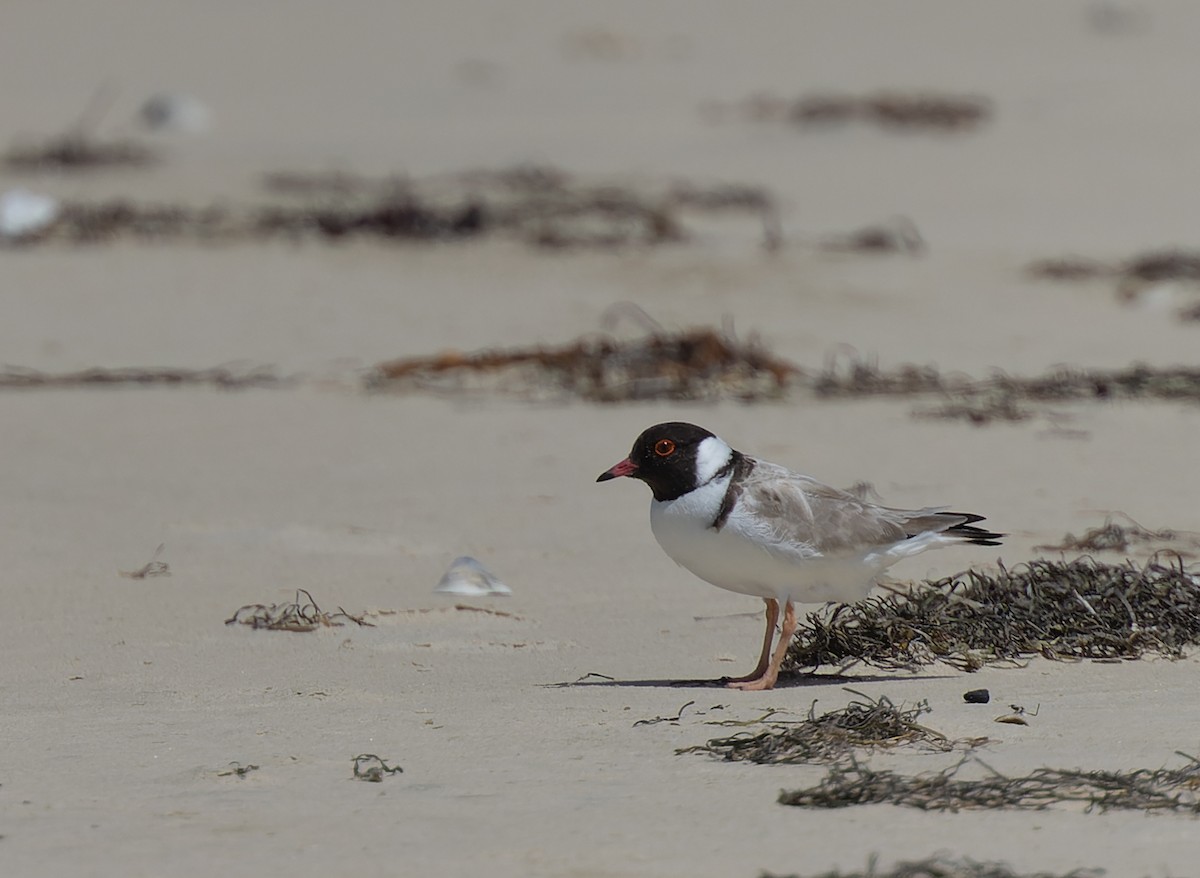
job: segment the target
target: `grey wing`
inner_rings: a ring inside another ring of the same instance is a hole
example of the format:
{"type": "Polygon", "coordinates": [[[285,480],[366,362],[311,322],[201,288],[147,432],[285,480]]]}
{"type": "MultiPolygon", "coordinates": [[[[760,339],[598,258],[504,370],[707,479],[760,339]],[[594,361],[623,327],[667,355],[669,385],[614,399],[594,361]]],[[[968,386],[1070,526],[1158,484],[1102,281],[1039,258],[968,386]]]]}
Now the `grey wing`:
{"type": "MultiPolygon", "coordinates": [[[[741,500],[744,507],[770,536],[778,548],[791,554],[789,547],[794,547],[804,556],[834,555],[876,546],[885,547],[905,539],[914,533],[909,523],[914,515],[923,522],[926,518],[935,520],[942,510],[931,509],[914,512],[890,509],[866,502],[854,495],[770,463],[755,460],[755,466],[743,482],[741,500]]],[[[955,516],[943,526],[949,527],[963,520],[955,516]]]]}

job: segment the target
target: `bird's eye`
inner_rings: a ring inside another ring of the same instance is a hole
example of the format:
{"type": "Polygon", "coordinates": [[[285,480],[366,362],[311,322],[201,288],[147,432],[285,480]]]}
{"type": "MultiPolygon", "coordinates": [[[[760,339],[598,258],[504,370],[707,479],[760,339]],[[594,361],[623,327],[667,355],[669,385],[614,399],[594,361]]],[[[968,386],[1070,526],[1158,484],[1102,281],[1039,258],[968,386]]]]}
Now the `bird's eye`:
{"type": "Polygon", "coordinates": [[[671,455],[675,451],[676,447],[675,443],[671,440],[667,439],[662,439],[655,443],[654,450],[659,457],[666,457],[671,455]]]}

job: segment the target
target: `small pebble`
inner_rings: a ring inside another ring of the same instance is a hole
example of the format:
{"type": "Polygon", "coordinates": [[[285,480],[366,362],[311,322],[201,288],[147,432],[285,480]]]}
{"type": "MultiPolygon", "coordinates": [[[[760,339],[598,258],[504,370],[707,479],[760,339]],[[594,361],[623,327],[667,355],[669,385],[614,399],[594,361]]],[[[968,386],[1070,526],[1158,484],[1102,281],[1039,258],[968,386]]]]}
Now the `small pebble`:
{"type": "Polygon", "coordinates": [[[963,694],[963,698],[966,703],[972,703],[985,704],[990,702],[990,694],[987,689],[982,688],[968,691],[963,694]]]}

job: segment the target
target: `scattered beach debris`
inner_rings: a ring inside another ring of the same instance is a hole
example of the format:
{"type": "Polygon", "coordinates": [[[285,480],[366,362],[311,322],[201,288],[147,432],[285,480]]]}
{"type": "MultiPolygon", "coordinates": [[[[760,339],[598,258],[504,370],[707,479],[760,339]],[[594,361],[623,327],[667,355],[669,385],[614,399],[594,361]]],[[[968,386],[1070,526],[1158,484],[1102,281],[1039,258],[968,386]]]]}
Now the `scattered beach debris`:
{"type": "MultiPolygon", "coordinates": [[[[683,717],[684,711],[694,706],[696,702],[692,700],[683,704],[674,716],[658,716],[651,718],[638,720],[633,723],[633,727],[648,725],[656,725],[664,722],[673,725],[678,725],[683,717]]],[[[693,716],[704,716],[711,712],[726,709],[727,705],[717,703],[706,710],[696,709],[689,712],[693,716]]],[[[610,680],[614,678],[596,674],[589,674],[574,682],[578,683],[593,676],[610,680]]]]}
{"type": "Polygon", "coordinates": [[[968,672],[992,663],[1010,663],[1038,655],[1051,659],[1127,660],[1151,653],[1179,659],[1187,647],[1200,642],[1200,574],[1183,566],[1182,559],[1168,565],[1156,557],[1145,564],[1106,564],[1087,557],[1068,561],[1032,561],[993,573],[970,570],[938,581],[931,581],[903,596],[892,593],[850,605],[843,604],[808,614],[789,649],[789,663],[792,668],[845,667],[861,662],[881,668],[914,670],[939,661],[968,672]]]}
{"type": "Polygon", "coordinates": [[[525,621],[526,617],[507,611],[458,603],[451,607],[434,607],[410,608],[401,610],[391,609],[377,609],[363,613],[364,617],[380,618],[385,617],[412,617],[433,614],[440,615],[458,612],[468,612],[510,619],[517,621],[525,621]]]}
{"type": "Polygon", "coordinates": [[[225,625],[242,624],[255,629],[277,630],[295,632],[309,632],[322,627],[341,627],[347,622],[352,622],[362,627],[375,627],[363,617],[350,614],[340,607],[333,613],[322,611],[306,589],[297,589],[295,601],[291,603],[266,605],[262,604],[245,605],[237,610],[229,619],[225,620],[225,625]]]}
{"type": "Polygon", "coordinates": [[[981,426],[996,422],[1014,422],[1026,420],[1034,416],[1033,410],[1019,403],[1018,394],[1010,388],[997,388],[990,391],[986,390],[958,399],[953,398],[936,407],[915,409],[912,414],[919,418],[936,418],[954,420],[965,420],[976,426],[981,426]]]}
{"type": "Polygon", "coordinates": [[[231,768],[217,773],[217,777],[235,776],[240,779],[244,778],[251,772],[259,770],[260,766],[253,764],[243,765],[237,761],[229,762],[231,768]]]}
{"type": "Polygon", "coordinates": [[[134,168],[148,166],[159,161],[158,152],[134,140],[100,140],[82,131],[75,130],[38,142],[19,143],[4,154],[4,162],[10,169],[24,171],[68,170],[73,171],[119,168],[134,168]]]}
{"type": "Polygon", "coordinates": [[[1104,878],[1104,870],[1081,868],[1064,873],[1039,872],[1035,873],[1017,872],[1005,863],[978,861],[967,859],[950,859],[939,855],[917,861],[899,861],[887,870],[878,867],[874,854],[865,870],[849,872],[837,870],[816,875],[776,875],[772,873],[763,873],[761,878],[1104,878]]]}
{"type": "Polygon", "coordinates": [[[897,706],[885,696],[874,699],[848,688],[847,691],[859,697],[843,708],[816,716],[815,712],[816,700],[810,707],[807,718],[799,722],[772,722],[767,729],[757,733],[741,732],[732,736],[710,740],[705,744],[676,750],[677,754],[700,752],[720,757],[727,761],[749,761],[759,764],[802,764],[832,762],[843,758],[857,749],[885,749],[912,745],[939,752],[982,746],[988,738],[953,741],[941,733],[917,722],[918,718],[932,710],[925,700],[910,707],[897,706]]]}
{"type": "Polygon", "coordinates": [[[257,241],[270,239],[340,241],[355,237],[396,242],[443,242],[500,237],[548,248],[651,246],[684,241],[691,236],[686,223],[691,215],[735,214],[751,216],[761,224],[764,247],[776,248],[783,238],[773,197],[764,189],[735,184],[651,183],[585,181],[553,168],[520,168],[498,171],[476,171],[417,180],[398,176],[371,178],[344,173],[325,174],[275,173],[264,178],[268,198],[257,206],[146,204],[127,198],[65,203],[59,221],[38,242],[101,243],[126,238],[153,240],[188,238],[203,241],[257,241]]]}
{"type": "Polygon", "coordinates": [[[1063,367],[1034,378],[997,374],[980,381],[958,373],[944,374],[934,366],[903,365],[891,371],[883,370],[872,360],[855,356],[830,358],[821,372],[797,382],[809,387],[820,398],[842,398],[877,395],[910,396],[938,393],[953,402],[978,402],[994,394],[1007,395],[1012,401],[1043,402],[1063,402],[1081,400],[1152,399],[1200,401],[1200,368],[1176,367],[1158,368],[1140,364],[1114,370],[1088,370],[1063,367]]]}
{"type": "Polygon", "coordinates": [[[453,561],[442,577],[434,591],[437,593],[468,597],[511,596],[511,589],[489,571],[477,560],[469,556],[460,556],[453,561]]]}
{"type": "Polygon", "coordinates": [[[991,117],[991,101],[979,96],[923,92],[882,91],[860,95],[840,93],[814,93],[790,100],[767,94],[757,95],[731,105],[711,104],[706,108],[709,114],[719,118],[730,113],[757,122],[789,122],[805,127],[830,126],[858,121],[875,124],[886,129],[907,131],[928,130],[944,133],[970,131],[991,117]]]}
{"type": "Polygon", "coordinates": [[[580,339],[564,346],[486,350],[467,354],[451,351],[438,355],[394,360],[377,365],[365,380],[371,389],[417,389],[443,392],[492,391],[537,398],[577,397],[594,402],[609,402],[658,399],[713,400],[727,398],[750,400],[781,398],[797,368],[771,354],[753,337],[743,342],[730,333],[702,327],[678,332],[653,332],[640,338],[621,340],[606,336],[580,339]]]}
{"type": "Polygon", "coordinates": [[[19,143],[5,154],[4,163],[11,169],[21,171],[74,171],[146,166],[159,160],[157,152],[142,144],[132,140],[100,140],[93,133],[110,109],[117,95],[117,90],[110,84],[103,84],[94,92],[77,121],[63,133],[42,140],[19,143]]]}
{"type": "Polygon", "coordinates": [[[60,216],[60,204],[56,199],[21,188],[15,188],[0,194],[0,241],[19,243],[26,243],[34,240],[49,229],[60,216]]]}
{"type": "Polygon", "coordinates": [[[239,389],[290,385],[295,379],[281,376],[269,367],[262,366],[252,367],[223,366],[204,369],[142,367],[114,368],[93,368],[67,373],[51,373],[29,368],[6,366],[0,368],[0,389],[53,388],[70,388],[92,386],[134,385],[139,386],[209,386],[222,389],[239,389]]]}
{"type": "Polygon", "coordinates": [[[1188,754],[1178,753],[1188,760],[1183,768],[1121,771],[1038,768],[1027,776],[1011,777],[1000,774],[977,758],[965,758],[944,771],[907,776],[887,770],[875,771],[852,760],[831,765],[825,778],[816,787],[780,793],[781,804],[812,808],[838,808],[864,804],[894,804],[930,811],[956,811],[966,809],[1044,810],[1056,804],[1083,803],[1086,812],[1116,810],[1167,811],[1200,814],[1200,763],[1188,754]],[[958,774],[969,762],[981,766],[988,773],[978,779],[959,779],[958,774]]]}
{"type": "Polygon", "coordinates": [[[1005,724],[1028,726],[1029,724],[1025,716],[1036,717],[1040,712],[1040,703],[1035,707],[1033,711],[1028,711],[1022,705],[1010,704],[1009,707],[1010,713],[995,718],[994,722],[1005,724]]]}
{"type": "Polygon", "coordinates": [[[1037,551],[1076,552],[1092,552],[1107,551],[1126,552],[1135,546],[1159,546],[1166,543],[1173,543],[1172,550],[1178,555],[1189,557],[1195,554],[1181,547],[1200,548],[1200,534],[1166,529],[1154,531],[1146,528],[1125,513],[1114,513],[1106,518],[1102,526],[1088,529],[1080,538],[1068,532],[1060,544],[1034,546],[1037,551]],[[1115,520],[1118,516],[1128,523],[1122,524],[1115,520]]]}
{"type": "Polygon", "coordinates": [[[914,416],[964,418],[976,424],[1025,420],[1036,415],[1026,404],[1119,399],[1200,400],[1200,368],[1155,368],[1139,363],[1120,370],[1056,369],[1042,376],[1024,377],[996,374],[980,381],[959,373],[944,373],[934,366],[903,365],[891,370],[881,369],[875,361],[852,354],[832,356],[820,372],[809,372],[773,354],[753,335],[741,341],[729,330],[705,326],[670,332],[646,317],[644,336],[623,340],[609,334],[583,337],[564,345],[482,350],[468,353],[452,350],[433,355],[408,357],[379,363],[364,378],[368,389],[473,394],[499,393],[543,401],[575,397],[595,402],[665,399],[710,400],[729,398],[745,401],[776,400],[804,391],[820,399],[871,396],[939,396],[943,401],[941,408],[915,410],[914,416]]]}
{"type": "Polygon", "coordinates": [[[374,754],[360,754],[353,758],[353,778],[362,781],[378,783],[383,781],[385,777],[403,772],[402,766],[389,766],[386,761],[374,754]]]}
{"type": "MultiPolygon", "coordinates": [[[[1163,249],[1145,252],[1121,261],[1111,263],[1080,257],[1071,256],[1037,261],[1027,266],[1026,272],[1035,278],[1072,282],[1105,278],[1115,280],[1117,297],[1124,302],[1159,308],[1173,305],[1185,298],[1195,299],[1200,293],[1200,250],[1163,249]]],[[[1200,301],[1176,310],[1178,318],[1185,322],[1194,319],[1193,314],[1200,314],[1200,301]]]]}
{"type": "Polygon", "coordinates": [[[133,571],[126,571],[118,570],[118,574],[122,577],[134,579],[143,579],[162,576],[171,576],[169,564],[158,559],[165,547],[165,543],[161,543],[156,549],[152,556],[151,560],[141,567],[133,571]]]}
{"type": "Polygon", "coordinates": [[[876,253],[899,253],[909,255],[919,255],[926,250],[926,244],[915,223],[908,217],[900,216],[878,224],[868,226],[848,234],[827,237],[819,244],[822,249],[835,252],[876,253]]]}
{"type": "Polygon", "coordinates": [[[203,102],[192,96],[180,93],[162,92],[150,96],[143,102],[138,112],[139,120],[150,130],[175,133],[196,134],[207,132],[211,124],[211,112],[203,102]]]}
{"type": "Polygon", "coordinates": [[[965,703],[980,704],[986,704],[990,702],[990,693],[988,689],[984,688],[980,688],[967,691],[963,695],[963,699],[965,703]]]}

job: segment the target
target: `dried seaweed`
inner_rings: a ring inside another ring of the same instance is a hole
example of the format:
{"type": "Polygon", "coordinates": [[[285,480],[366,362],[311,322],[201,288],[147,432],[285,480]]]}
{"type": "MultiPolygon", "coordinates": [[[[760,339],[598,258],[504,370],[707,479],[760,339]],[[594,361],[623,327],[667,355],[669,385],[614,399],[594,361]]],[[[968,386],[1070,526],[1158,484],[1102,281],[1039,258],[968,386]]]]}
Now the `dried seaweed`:
{"type": "Polygon", "coordinates": [[[159,544],[152,556],[151,560],[141,567],[132,571],[117,571],[121,577],[135,579],[143,579],[162,576],[171,576],[169,564],[158,559],[166,544],[159,544]]]}
{"type": "Polygon", "coordinates": [[[401,766],[389,766],[385,760],[374,754],[360,754],[353,759],[353,778],[364,781],[378,783],[383,781],[386,776],[404,772],[401,766]]]}
{"type": "MultiPolygon", "coordinates": [[[[877,867],[874,856],[864,871],[843,872],[839,870],[813,875],[807,875],[803,878],[1102,878],[1105,872],[1101,869],[1075,869],[1066,873],[1039,872],[1035,873],[1016,872],[1005,863],[976,861],[968,859],[950,859],[940,855],[917,861],[899,861],[886,871],[877,867]]],[[[761,878],[801,878],[798,874],[783,876],[763,872],[761,878]]]]}
{"type": "Polygon", "coordinates": [[[59,388],[130,385],[141,386],[208,386],[224,389],[256,388],[289,384],[292,380],[280,376],[268,367],[254,367],[242,369],[227,366],[203,369],[141,367],[113,368],[93,368],[67,373],[50,373],[33,369],[9,366],[0,369],[0,389],[59,388]]]}
{"type": "Polygon", "coordinates": [[[1042,376],[1022,377],[998,374],[984,380],[975,380],[958,374],[944,375],[934,366],[904,365],[892,371],[883,370],[871,360],[852,357],[830,359],[823,370],[806,382],[819,397],[839,398],[878,395],[904,396],[935,393],[943,394],[950,403],[1001,409],[1020,401],[1043,402],[1084,400],[1151,399],[1200,401],[1200,368],[1180,367],[1159,368],[1138,364],[1115,370],[1056,369],[1042,376]]]}
{"type": "Polygon", "coordinates": [[[836,252],[876,253],[901,253],[911,255],[918,255],[926,250],[926,244],[915,223],[909,217],[896,217],[886,222],[868,226],[844,235],[831,236],[820,242],[820,247],[825,250],[836,252]]]}
{"type": "Polygon", "coordinates": [[[234,761],[229,763],[231,768],[217,773],[217,777],[235,776],[240,779],[244,778],[250,773],[254,771],[259,770],[260,766],[253,764],[242,765],[240,762],[234,761]]]}
{"type": "Polygon", "coordinates": [[[813,788],[782,792],[778,800],[783,804],[811,808],[837,808],[866,804],[894,804],[930,811],[955,811],[970,809],[1044,810],[1056,804],[1072,803],[1083,804],[1086,812],[1116,810],[1165,811],[1200,814],[1200,761],[1181,753],[1188,761],[1183,768],[1122,771],[1039,768],[1025,776],[1008,778],[978,760],[963,760],[946,770],[907,776],[887,770],[875,771],[854,761],[831,765],[825,778],[813,788]],[[983,767],[988,773],[977,779],[959,779],[958,774],[968,761],[983,767]]]}
{"type": "Polygon", "coordinates": [[[1107,262],[1080,257],[1062,257],[1036,261],[1027,266],[1026,270],[1031,276],[1057,280],[1081,280],[1099,277],[1114,277],[1130,281],[1153,283],[1165,281],[1200,281],[1200,251],[1172,249],[1145,252],[1117,262],[1107,262]]]}
{"type": "Polygon", "coordinates": [[[736,114],[754,121],[787,121],[805,127],[826,126],[859,121],[875,124],[887,129],[912,131],[922,129],[943,132],[967,131],[979,126],[991,116],[991,103],[980,96],[916,92],[885,91],[870,94],[816,93],[789,100],[767,95],[757,95],[728,107],[719,105],[712,108],[720,115],[731,109],[736,114]]]}
{"type": "Polygon", "coordinates": [[[797,368],[767,352],[755,338],[744,341],[709,328],[699,328],[676,333],[655,332],[638,339],[624,341],[609,337],[581,339],[564,346],[489,350],[468,354],[449,352],[436,356],[401,359],[379,364],[367,378],[368,387],[375,389],[419,389],[441,391],[488,390],[551,398],[578,397],[595,403],[655,399],[713,400],[724,398],[747,400],[781,398],[797,368]]]}
{"type": "Polygon", "coordinates": [[[913,745],[940,752],[947,752],[959,747],[981,746],[987,738],[958,741],[951,740],[941,733],[917,722],[918,718],[932,710],[924,700],[910,707],[898,707],[885,696],[875,700],[852,690],[847,690],[860,697],[843,708],[816,716],[814,701],[805,720],[798,722],[775,722],[756,734],[744,732],[732,736],[712,739],[705,744],[676,750],[677,754],[699,752],[721,757],[727,761],[748,761],[760,764],[802,764],[830,762],[844,758],[857,748],[886,749],[904,745],[913,745]]]}
{"type": "Polygon", "coordinates": [[[1166,564],[1157,558],[1139,567],[1130,562],[1116,566],[1083,557],[1072,561],[1033,561],[992,574],[972,570],[931,583],[904,596],[891,593],[852,605],[843,604],[808,614],[789,649],[788,662],[793,669],[864,662],[881,668],[913,670],[938,661],[969,672],[989,663],[1008,662],[1039,655],[1052,659],[1123,660],[1153,653],[1173,658],[1182,657],[1185,647],[1200,643],[1200,576],[1178,563],[1166,564]]]}
{"type": "Polygon", "coordinates": [[[40,142],[17,145],[4,154],[4,162],[11,170],[23,171],[69,170],[70,171],[144,167],[159,161],[159,152],[134,140],[100,140],[76,130],[40,142]]]}
{"type": "MultiPolygon", "coordinates": [[[[1138,254],[1123,261],[1109,263],[1084,258],[1070,257],[1041,260],[1027,266],[1026,271],[1030,276],[1057,281],[1078,281],[1099,278],[1109,278],[1117,280],[1117,294],[1124,300],[1135,300],[1148,288],[1164,282],[1181,283],[1195,285],[1200,282],[1200,251],[1176,249],[1165,249],[1138,254]]],[[[1200,320],[1200,304],[1193,304],[1176,311],[1178,318],[1185,322],[1200,320]]]]}
{"type": "MultiPolygon", "coordinates": [[[[1200,548],[1200,534],[1174,531],[1169,529],[1153,531],[1145,528],[1129,516],[1119,513],[1128,523],[1121,524],[1114,520],[1116,516],[1109,516],[1101,527],[1088,529],[1080,538],[1068,532],[1060,544],[1053,545],[1042,545],[1034,547],[1041,551],[1080,552],[1113,551],[1125,552],[1135,545],[1141,546],[1173,542],[1200,548]]],[[[1187,557],[1194,554],[1182,549],[1177,545],[1172,548],[1176,554],[1187,557]]]]}
{"type": "Polygon", "coordinates": [[[103,140],[96,137],[94,131],[111,108],[117,95],[117,89],[110,83],[104,83],[97,88],[89,98],[77,120],[64,132],[42,140],[19,144],[5,153],[3,161],[10,169],[21,171],[75,171],[147,166],[159,160],[159,154],[149,147],[136,141],[125,139],[103,140]]]}
{"type": "Polygon", "coordinates": [[[1011,422],[1021,421],[1033,417],[1033,412],[1027,407],[1020,404],[1016,393],[1009,389],[1000,388],[992,392],[984,392],[956,399],[952,398],[937,407],[914,410],[913,416],[925,418],[954,419],[966,420],[974,425],[981,426],[998,421],[1011,422]]]}
{"type": "Polygon", "coordinates": [[[363,617],[350,614],[340,607],[332,613],[321,610],[307,590],[297,589],[295,602],[283,604],[254,604],[242,606],[230,618],[225,620],[225,625],[242,624],[254,629],[277,630],[295,632],[309,632],[322,627],[340,627],[350,621],[362,627],[375,627],[363,617]]]}
{"type": "Polygon", "coordinates": [[[164,204],[146,204],[123,198],[97,202],[66,202],[55,225],[34,242],[99,243],[128,238],[150,241],[185,238],[206,241],[251,241],[269,239],[341,241],[353,238],[416,242],[458,241],[500,236],[540,247],[568,248],[666,244],[689,238],[685,217],[695,213],[732,213],[749,215],[762,223],[764,246],[774,249],[780,242],[779,218],[772,196],[764,189],[742,185],[652,184],[583,181],[551,168],[520,168],[506,171],[466,173],[418,180],[395,177],[369,178],[346,174],[276,173],[265,178],[269,201],[253,206],[164,204]]]}

